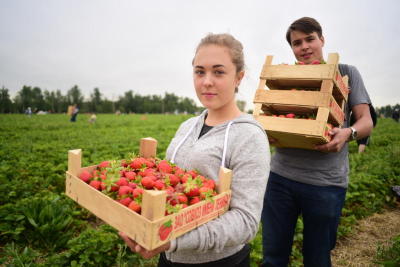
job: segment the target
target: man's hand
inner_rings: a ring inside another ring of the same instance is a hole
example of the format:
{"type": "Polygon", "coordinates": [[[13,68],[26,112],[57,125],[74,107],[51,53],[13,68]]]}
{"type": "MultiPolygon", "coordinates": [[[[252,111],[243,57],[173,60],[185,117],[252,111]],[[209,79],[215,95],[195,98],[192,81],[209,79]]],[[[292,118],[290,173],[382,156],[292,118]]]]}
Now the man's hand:
{"type": "Polygon", "coordinates": [[[142,247],[137,243],[133,240],[128,237],[125,233],[119,232],[120,237],[124,240],[127,245],[131,250],[131,251],[139,254],[145,259],[149,259],[157,255],[162,252],[167,251],[170,247],[170,241],[165,244],[153,250],[149,251],[142,247]]]}
{"type": "Polygon", "coordinates": [[[348,139],[351,134],[351,132],[350,128],[334,128],[328,132],[332,136],[332,140],[326,144],[322,145],[315,146],[316,150],[323,152],[339,152],[343,147],[345,143],[348,139]]]}

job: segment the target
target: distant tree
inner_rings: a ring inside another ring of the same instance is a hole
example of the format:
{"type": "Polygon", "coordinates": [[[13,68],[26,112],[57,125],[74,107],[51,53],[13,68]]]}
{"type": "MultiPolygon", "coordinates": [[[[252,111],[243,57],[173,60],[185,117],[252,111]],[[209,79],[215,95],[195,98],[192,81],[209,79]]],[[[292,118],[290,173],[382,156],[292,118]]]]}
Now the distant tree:
{"type": "Polygon", "coordinates": [[[0,113],[11,113],[12,111],[12,102],[10,98],[10,96],[7,89],[3,86],[0,90],[0,113]]]}
{"type": "Polygon", "coordinates": [[[67,100],[69,105],[78,104],[76,105],[81,106],[84,100],[84,98],[81,92],[81,91],[77,85],[75,85],[70,89],[68,90],[67,95],[67,100]]]}
{"type": "Polygon", "coordinates": [[[30,86],[26,86],[24,85],[20,91],[18,91],[14,101],[15,103],[17,112],[23,113],[28,107],[31,107],[33,111],[34,110],[32,98],[32,90],[30,86]]]}
{"type": "Polygon", "coordinates": [[[102,110],[102,95],[100,92],[99,88],[94,88],[93,92],[90,96],[90,100],[89,109],[91,112],[105,112],[103,111],[102,110]]]}
{"type": "Polygon", "coordinates": [[[173,112],[177,109],[179,100],[179,97],[177,96],[173,93],[168,93],[166,92],[164,96],[163,103],[163,108],[162,112],[173,112]]]}
{"type": "Polygon", "coordinates": [[[46,110],[46,108],[44,98],[41,89],[38,87],[34,87],[32,90],[32,103],[33,111],[46,110]]]}

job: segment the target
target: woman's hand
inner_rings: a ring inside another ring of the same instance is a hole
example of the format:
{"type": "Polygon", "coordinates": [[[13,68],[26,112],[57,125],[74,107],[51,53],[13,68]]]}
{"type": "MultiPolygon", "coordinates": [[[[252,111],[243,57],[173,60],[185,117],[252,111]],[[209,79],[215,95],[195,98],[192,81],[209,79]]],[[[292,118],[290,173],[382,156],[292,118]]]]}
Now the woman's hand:
{"type": "Polygon", "coordinates": [[[165,244],[153,250],[146,250],[146,249],[142,247],[137,243],[126,235],[125,233],[119,232],[119,236],[124,240],[127,245],[131,250],[131,251],[139,254],[145,259],[149,259],[157,255],[162,252],[167,251],[170,247],[170,241],[165,244]]]}

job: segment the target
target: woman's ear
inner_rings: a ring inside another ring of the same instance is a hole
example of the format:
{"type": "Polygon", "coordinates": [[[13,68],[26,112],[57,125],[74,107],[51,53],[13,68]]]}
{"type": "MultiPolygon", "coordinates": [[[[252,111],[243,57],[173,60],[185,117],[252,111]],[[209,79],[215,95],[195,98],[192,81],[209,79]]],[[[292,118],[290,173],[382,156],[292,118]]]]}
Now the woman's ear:
{"type": "Polygon", "coordinates": [[[237,75],[237,82],[236,86],[237,88],[240,84],[242,79],[243,79],[245,72],[246,71],[240,71],[237,75]]]}

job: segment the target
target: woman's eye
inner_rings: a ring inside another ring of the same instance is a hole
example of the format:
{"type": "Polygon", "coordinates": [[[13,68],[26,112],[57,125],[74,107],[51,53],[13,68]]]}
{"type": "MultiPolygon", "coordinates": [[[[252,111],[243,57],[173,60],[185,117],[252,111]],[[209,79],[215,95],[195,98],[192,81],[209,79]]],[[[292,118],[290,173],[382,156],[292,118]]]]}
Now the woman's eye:
{"type": "Polygon", "coordinates": [[[197,75],[201,75],[204,74],[204,71],[202,70],[196,70],[193,72],[197,75]]]}
{"type": "Polygon", "coordinates": [[[225,72],[221,70],[216,70],[214,73],[217,75],[223,75],[225,72]]]}

